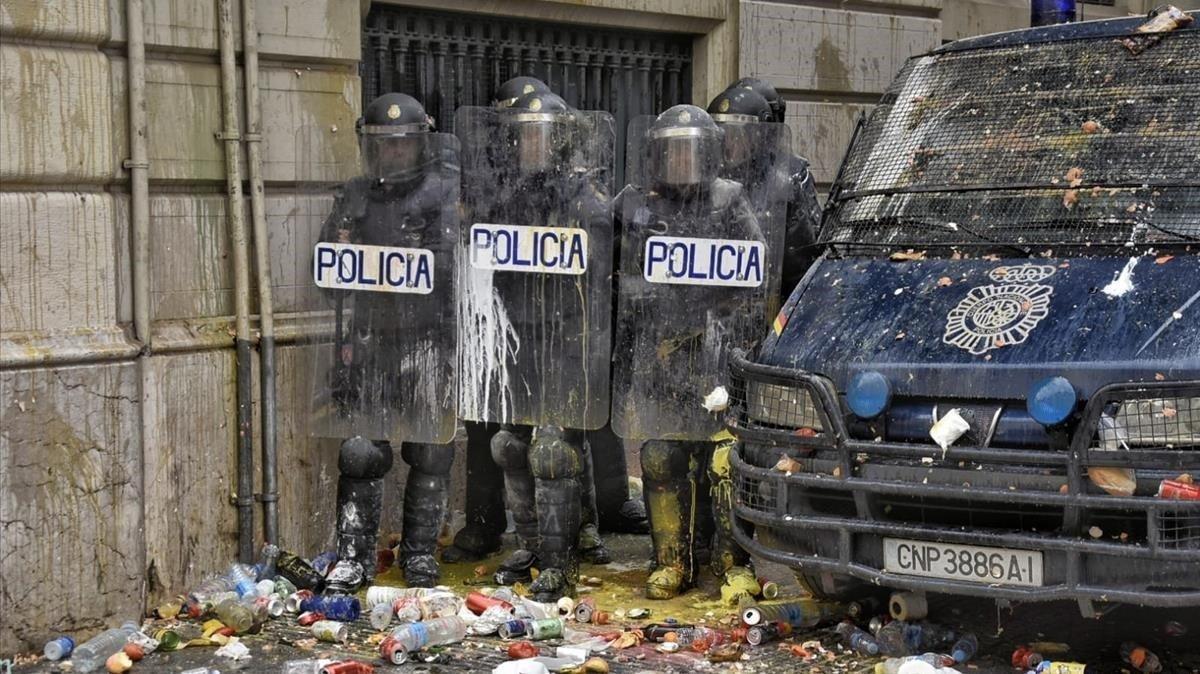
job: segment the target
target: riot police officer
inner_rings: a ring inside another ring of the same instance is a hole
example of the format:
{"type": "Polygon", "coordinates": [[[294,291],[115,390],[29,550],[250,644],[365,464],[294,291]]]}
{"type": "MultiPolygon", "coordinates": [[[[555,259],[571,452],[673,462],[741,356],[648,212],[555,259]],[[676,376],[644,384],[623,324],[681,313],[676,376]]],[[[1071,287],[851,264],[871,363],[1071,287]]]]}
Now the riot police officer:
{"type": "Polygon", "coordinates": [[[621,234],[620,288],[614,355],[613,426],[624,439],[646,439],[641,451],[641,463],[656,564],[645,588],[649,598],[669,598],[694,584],[698,552],[703,546],[701,521],[711,515],[697,504],[719,422],[701,406],[701,398],[723,380],[724,348],[758,338],[763,322],[770,249],[779,246],[763,233],[742,184],[719,177],[725,142],[724,133],[703,109],[680,104],[661,114],[644,131],[631,128],[631,147],[643,144],[641,153],[631,148],[631,184],[623,190],[614,209],[621,234]]]}
{"type": "MultiPolygon", "coordinates": [[[[815,259],[818,251],[815,245],[820,226],[822,209],[819,202],[808,159],[793,153],[789,161],[788,173],[792,191],[787,208],[787,230],[780,287],[781,301],[785,301],[815,259]]],[[[742,78],[731,85],[726,91],[744,89],[752,91],[763,97],[769,105],[773,121],[782,124],[786,123],[786,100],[769,82],[756,78],[742,78]]]]}
{"type": "Polygon", "coordinates": [[[345,184],[322,228],[318,245],[318,267],[324,254],[337,257],[339,279],[355,281],[354,272],[344,268],[371,256],[354,257],[365,245],[389,249],[387,273],[369,277],[399,279],[389,292],[362,290],[362,277],[344,290],[333,290],[337,303],[336,352],[329,385],[332,410],[319,411],[353,435],[340,448],[337,499],[337,563],[326,578],[327,593],[351,593],[370,579],[375,569],[376,541],[383,504],[383,479],[393,464],[392,436],[404,438],[399,454],[410,467],[405,490],[400,563],[409,586],[432,586],[438,582],[439,570],[433,555],[438,534],[446,513],[449,475],[454,451],[447,443],[454,433],[454,391],[455,314],[443,308],[453,296],[453,263],[460,220],[457,144],[451,135],[433,133],[433,122],[418,100],[396,92],[376,98],[365,109],[359,127],[365,174],[345,184]],[[344,302],[354,302],[347,321],[344,302]]]}
{"type": "MultiPolygon", "coordinates": [[[[468,486],[465,497],[465,526],[455,534],[452,545],[442,551],[442,560],[449,563],[480,559],[498,550],[501,544],[501,536],[507,526],[502,495],[504,488],[504,481],[492,458],[491,439],[501,428],[500,424],[471,421],[466,421],[467,442],[466,451],[466,482],[468,486]]],[[[522,95],[533,93],[550,93],[549,87],[539,79],[528,76],[516,76],[505,81],[497,88],[492,104],[497,110],[511,107],[522,95]]]]}
{"type": "Polygon", "coordinates": [[[582,428],[599,428],[607,420],[611,242],[610,183],[614,136],[608,115],[575,111],[553,93],[530,91],[503,109],[464,108],[459,110],[455,125],[463,141],[466,185],[487,184],[487,189],[467,189],[472,224],[464,262],[463,300],[464,352],[461,410],[464,418],[504,423],[492,440],[492,457],[504,472],[506,496],[522,546],[497,571],[497,582],[529,581],[535,563],[542,572],[530,588],[540,599],[553,599],[573,591],[577,569],[577,545],[592,561],[608,561],[598,532],[591,466],[582,428]]]}

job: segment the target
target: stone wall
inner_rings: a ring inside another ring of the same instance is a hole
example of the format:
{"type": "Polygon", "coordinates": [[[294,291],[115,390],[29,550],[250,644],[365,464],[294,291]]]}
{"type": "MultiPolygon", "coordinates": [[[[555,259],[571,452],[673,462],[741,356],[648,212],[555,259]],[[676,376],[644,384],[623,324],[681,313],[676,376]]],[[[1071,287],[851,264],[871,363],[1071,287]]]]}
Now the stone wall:
{"type": "Polygon", "coordinates": [[[788,100],[787,124],[792,128],[794,150],[809,159],[820,189],[824,189],[832,181],[854,128],[856,118],[880,96],[908,57],[940,45],[942,0],[903,0],[856,2],[849,8],[831,8],[827,3],[783,3],[743,0],[740,7],[739,75],[759,77],[770,81],[788,100]]]}
{"type": "MultiPolygon", "coordinates": [[[[3,0],[0,4],[0,86],[6,93],[0,117],[0,419],[0,613],[0,655],[39,648],[48,635],[66,631],[81,636],[137,615],[146,607],[228,564],[236,553],[236,512],[229,502],[236,484],[236,415],[232,329],[233,295],[223,148],[214,136],[221,128],[216,2],[145,0],[150,188],[152,355],[140,358],[129,328],[131,309],[128,176],[121,163],[129,155],[124,0],[3,0]]],[[[268,217],[280,332],[296,335],[295,316],[321,306],[313,294],[300,291],[315,209],[328,209],[331,202],[310,197],[313,181],[342,180],[358,168],[354,122],[359,113],[360,4],[333,0],[257,0],[268,217]]],[[[278,356],[280,417],[281,532],[288,544],[310,554],[330,544],[337,445],[310,439],[304,423],[311,348],[284,340],[278,356]]],[[[396,470],[389,489],[404,477],[396,470]]]]}

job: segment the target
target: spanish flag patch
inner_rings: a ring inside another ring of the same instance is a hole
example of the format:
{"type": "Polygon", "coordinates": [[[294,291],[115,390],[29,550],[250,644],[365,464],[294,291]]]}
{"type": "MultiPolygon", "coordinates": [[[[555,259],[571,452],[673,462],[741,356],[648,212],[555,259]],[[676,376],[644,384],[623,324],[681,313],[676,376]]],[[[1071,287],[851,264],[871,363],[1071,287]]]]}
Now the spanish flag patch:
{"type": "Polygon", "coordinates": [[[781,335],[787,323],[787,316],[782,310],[777,316],[773,323],[773,329],[777,337],[781,335]]]}

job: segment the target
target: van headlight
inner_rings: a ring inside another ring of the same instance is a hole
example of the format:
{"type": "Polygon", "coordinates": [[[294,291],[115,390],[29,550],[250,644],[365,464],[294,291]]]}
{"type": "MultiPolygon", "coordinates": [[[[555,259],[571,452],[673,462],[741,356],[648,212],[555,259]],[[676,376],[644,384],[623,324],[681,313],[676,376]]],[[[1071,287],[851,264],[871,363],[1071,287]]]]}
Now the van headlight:
{"type": "Polygon", "coordinates": [[[1097,431],[1098,447],[1103,450],[1117,450],[1138,447],[1165,447],[1172,448],[1200,446],[1200,397],[1175,397],[1171,398],[1138,399],[1128,400],[1115,404],[1115,410],[1110,408],[1101,415],[1097,431]]]}
{"type": "Polygon", "coordinates": [[[806,388],[751,381],[746,382],[746,414],[751,420],[768,425],[790,429],[810,428],[818,432],[823,430],[821,420],[811,395],[806,388]]]}

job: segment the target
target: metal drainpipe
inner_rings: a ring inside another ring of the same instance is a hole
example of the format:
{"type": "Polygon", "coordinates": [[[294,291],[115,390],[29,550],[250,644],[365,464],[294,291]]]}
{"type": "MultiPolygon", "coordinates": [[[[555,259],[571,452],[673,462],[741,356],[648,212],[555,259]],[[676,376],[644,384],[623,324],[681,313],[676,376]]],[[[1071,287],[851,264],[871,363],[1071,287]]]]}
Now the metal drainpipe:
{"type": "Polygon", "coordinates": [[[260,373],[262,483],[260,499],[263,503],[264,537],[266,542],[278,544],[276,421],[275,354],[270,251],[265,211],[261,153],[261,110],[258,79],[258,50],[254,0],[242,0],[242,23],[246,121],[246,140],[253,234],[256,257],[257,285],[259,293],[260,333],[259,349],[260,373]]]}
{"type": "Polygon", "coordinates": [[[237,493],[239,544],[239,559],[244,563],[254,563],[253,478],[252,352],[249,316],[249,264],[248,241],[243,212],[242,181],[239,162],[240,142],[237,109],[237,76],[233,26],[232,0],[219,0],[219,20],[223,130],[217,136],[224,143],[227,180],[228,212],[233,251],[236,325],[236,372],[238,432],[237,493]]]}
{"type": "Polygon", "coordinates": [[[132,284],[133,318],[135,337],[140,341],[143,354],[148,354],[151,346],[151,323],[149,308],[149,230],[147,132],[145,86],[144,16],[142,0],[127,0],[126,7],[127,17],[128,89],[130,156],[123,166],[130,171],[132,256],[132,284]]]}
{"type": "MultiPolygon", "coordinates": [[[[148,452],[146,439],[147,435],[146,393],[150,388],[150,358],[152,343],[149,288],[149,230],[147,124],[145,89],[145,56],[143,0],[127,0],[126,7],[128,112],[130,157],[122,163],[130,173],[131,268],[134,337],[140,344],[138,359],[139,387],[139,438],[142,456],[148,452]]],[[[139,602],[146,599],[147,581],[143,579],[139,591],[139,602]]],[[[142,485],[149,484],[146,468],[149,464],[143,460],[142,485]]],[[[143,509],[143,525],[146,518],[145,503],[143,509]]]]}

